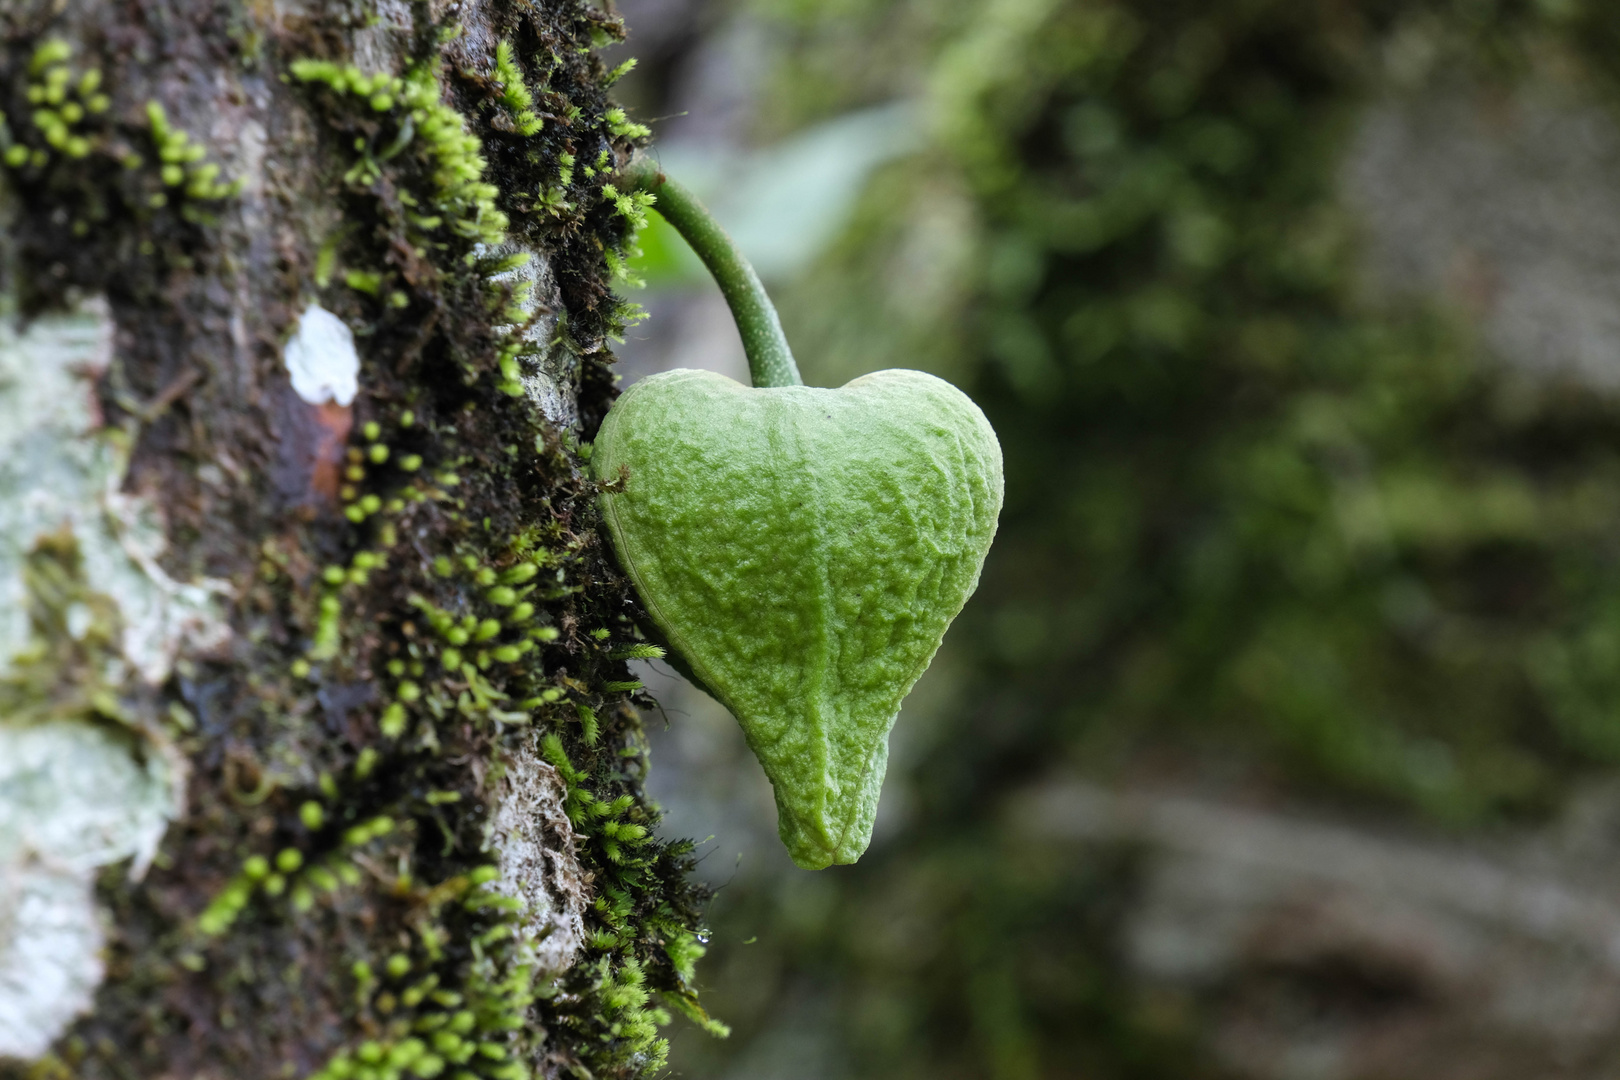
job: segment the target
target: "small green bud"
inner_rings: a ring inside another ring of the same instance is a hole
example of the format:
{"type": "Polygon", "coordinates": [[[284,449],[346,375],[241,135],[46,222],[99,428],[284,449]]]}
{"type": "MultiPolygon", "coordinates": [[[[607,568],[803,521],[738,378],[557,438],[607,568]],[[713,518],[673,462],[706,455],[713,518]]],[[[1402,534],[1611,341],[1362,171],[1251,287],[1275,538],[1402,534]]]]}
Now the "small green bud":
{"type": "Polygon", "coordinates": [[[447,556],[441,555],[435,558],[433,562],[433,567],[434,571],[438,576],[448,578],[454,573],[454,567],[450,560],[447,556]]]}
{"type": "Polygon", "coordinates": [[[39,75],[52,65],[63,64],[72,57],[72,47],[65,39],[52,37],[44,40],[38,44],[30,61],[29,70],[32,75],[39,75]]]}
{"type": "Polygon", "coordinates": [[[269,861],[261,855],[252,855],[244,861],[242,869],[245,876],[252,881],[261,881],[267,877],[270,871],[269,861]]]}
{"type": "Polygon", "coordinates": [[[415,419],[414,411],[407,409],[400,415],[399,420],[400,426],[408,428],[414,425],[415,419]]]}
{"type": "Polygon", "coordinates": [[[492,618],[486,618],[479,623],[473,641],[480,642],[486,641],[501,633],[502,629],[501,622],[492,618]]]}
{"type": "Polygon", "coordinates": [[[319,830],[324,823],[325,817],[324,808],[316,801],[311,800],[305,802],[300,806],[299,813],[300,818],[304,825],[311,830],[319,830]]]}
{"type": "Polygon", "coordinates": [[[423,462],[421,456],[416,454],[410,454],[403,457],[399,463],[399,467],[406,472],[413,472],[418,470],[421,466],[423,462]]]}
{"type": "Polygon", "coordinates": [[[368,448],[367,455],[369,460],[375,464],[381,464],[387,461],[389,456],[389,449],[386,445],[379,443],[375,443],[368,448]]]}
{"type": "Polygon", "coordinates": [[[290,874],[297,871],[303,864],[303,854],[296,848],[286,848],[277,854],[275,861],[276,866],[279,871],[290,874]]]}
{"type": "Polygon", "coordinates": [[[418,700],[421,693],[419,685],[409,680],[399,683],[397,694],[399,700],[408,703],[418,700]]]}
{"type": "Polygon", "coordinates": [[[407,715],[403,706],[396,701],[385,708],[380,718],[379,726],[383,735],[390,738],[397,738],[404,733],[407,719],[407,715]]]}
{"type": "Polygon", "coordinates": [[[513,589],[507,586],[501,585],[488,590],[487,597],[491,603],[501,606],[513,606],[517,601],[517,594],[513,589]]]}
{"type": "Polygon", "coordinates": [[[403,953],[395,953],[388,958],[385,969],[388,975],[392,978],[398,979],[410,972],[412,966],[409,957],[403,953]]]}
{"type": "Polygon", "coordinates": [[[454,671],[459,669],[462,659],[460,651],[453,647],[445,649],[441,655],[441,663],[447,669],[454,671]]]}
{"type": "Polygon", "coordinates": [[[272,873],[264,880],[263,885],[264,892],[270,897],[278,897],[284,892],[286,884],[286,878],[281,873],[272,873]]]}
{"type": "Polygon", "coordinates": [[[538,567],[531,562],[525,562],[508,569],[500,575],[500,582],[509,585],[519,585],[531,580],[538,572],[538,567]]]}

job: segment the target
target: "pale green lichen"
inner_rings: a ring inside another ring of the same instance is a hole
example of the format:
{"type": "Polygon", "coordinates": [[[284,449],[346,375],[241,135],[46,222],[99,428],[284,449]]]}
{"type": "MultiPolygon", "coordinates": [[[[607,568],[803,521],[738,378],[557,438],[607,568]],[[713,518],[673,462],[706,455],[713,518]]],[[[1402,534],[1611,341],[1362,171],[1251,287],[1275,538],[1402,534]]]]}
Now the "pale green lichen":
{"type": "Polygon", "coordinates": [[[583,919],[587,902],[584,871],[578,863],[573,828],[564,811],[567,790],[559,774],[538,754],[532,737],[505,762],[502,793],[486,831],[486,845],[496,857],[500,874],[491,887],[520,899],[522,959],[548,974],[559,974],[573,965],[585,938],[583,919]]]}
{"type": "Polygon", "coordinates": [[[179,773],[160,755],[127,732],[85,720],[61,720],[19,725],[0,715],[0,1057],[38,1058],[73,1018],[88,1009],[102,976],[102,930],[92,895],[96,869],[130,858],[138,875],[149,862],[176,808],[179,773]]]}
{"type": "Polygon", "coordinates": [[[133,716],[122,703],[126,692],[164,681],[183,645],[214,645],[227,633],[214,604],[219,583],[176,583],[157,563],[165,542],[151,505],[121,490],[131,431],[99,429],[92,380],[112,365],[112,324],[105,303],[95,299],[17,327],[12,297],[0,295],[0,1056],[36,1056],[81,1009],[100,980],[100,928],[90,893],[96,868],[133,857],[135,874],[142,873],[181,800],[186,770],[168,744],[164,718],[133,716]]]}
{"type": "Polygon", "coordinates": [[[123,657],[148,684],[163,681],[183,640],[216,643],[225,632],[213,599],[225,586],[217,582],[177,583],[157,564],[165,541],[150,503],[119,490],[127,462],[128,431],[98,431],[91,379],[111,365],[112,324],[104,303],[92,300],[71,313],[51,314],[35,320],[20,334],[12,320],[0,315],[0,671],[6,658],[25,648],[30,638],[23,567],[39,536],[68,529],[74,538],[88,578],[115,603],[122,626],[121,647],[123,657]]]}

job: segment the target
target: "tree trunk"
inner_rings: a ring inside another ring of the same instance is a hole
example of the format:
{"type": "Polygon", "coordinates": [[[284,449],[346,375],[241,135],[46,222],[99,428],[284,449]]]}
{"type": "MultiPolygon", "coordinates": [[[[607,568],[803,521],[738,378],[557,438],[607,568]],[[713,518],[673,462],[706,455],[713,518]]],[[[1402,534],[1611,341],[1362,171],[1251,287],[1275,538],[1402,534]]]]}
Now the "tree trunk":
{"type": "Polygon", "coordinates": [[[688,983],[702,946],[685,847],[655,841],[632,681],[619,658],[635,636],[636,602],[602,551],[582,449],[613,396],[608,340],[633,312],[608,289],[631,228],[603,187],[641,130],[606,101],[612,76],[591,50],[623,35],[617,20],[575,0],[422,2],[9,0],[0,16],[1,193],[0,376],[0,1076],[634,1076],[661,1061],[664,1005],[703,1018],[688,983]]]}

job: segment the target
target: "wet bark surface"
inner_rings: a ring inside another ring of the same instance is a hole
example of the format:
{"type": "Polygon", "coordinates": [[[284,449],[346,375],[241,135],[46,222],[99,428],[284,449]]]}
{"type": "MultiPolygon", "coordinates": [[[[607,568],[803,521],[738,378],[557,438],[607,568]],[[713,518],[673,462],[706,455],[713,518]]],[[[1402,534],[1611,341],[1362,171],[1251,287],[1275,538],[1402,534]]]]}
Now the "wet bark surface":
{"type": "MultiPolygon", "coordinates": [[[[19,477],[46,444],[105,450],[111,487],[88,494],[56,531],[11,537],[28,642],[5,658],[2,728],[101,731],[176,796],[156,850],[85,863],[102,916],[104,976],[76,1020],[0,1049],[0,1075],[198,1076],[635,1074],[659,1060],[653,992],[678,1009],[697,1010],[687,981],[701,946],[683,849],[653,842],[632,681],[617,656],[637,636],[635,604],[596,538],[592,485],[578,452],[613,397],[608,340],[630,313],[611,292],[606,255],[623,248],[627,226],[600,189],[637,134],[605,97],[611,77],[592,49],[623,34],[617,19],[579,3],[13,3],[0,16],[0,93],[8,190],[3,283],[21,377],[74,325],[96,341],[56,364],[82,399],[82,429],[58,426],[11,450],[19,477]],[[360,390],[353,400],[310,400],[290,385],[283,349],[311,303],[334,312],[356,337],[360,390]],[[105,548],[172,592],[155,631],[132,641],[129,598],[97,577],[96,536],[116,503],[142,522],[143,555],[131,554],[135,527],[108,526],[105,548]]],[[[16,826],[0,874],[22,883],[54,860],[30,827],[16,826]]],[[[39,940],[0,887],[0,970],[39,940]]],[[[30,497],[21,478],[0,500],[30,497]]]]}

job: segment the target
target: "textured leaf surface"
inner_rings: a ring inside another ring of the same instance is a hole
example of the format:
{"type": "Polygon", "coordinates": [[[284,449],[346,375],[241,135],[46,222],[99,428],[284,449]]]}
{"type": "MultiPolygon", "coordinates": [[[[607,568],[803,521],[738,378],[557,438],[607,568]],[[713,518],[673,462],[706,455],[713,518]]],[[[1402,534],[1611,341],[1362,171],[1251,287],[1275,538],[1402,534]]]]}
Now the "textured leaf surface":
{"type": "Polygon", "coordinates": [[[810,869],[855,861],[868,845],[887,758],[887,737],[902,700],[928,665],[947,628],[973,591],[995,530],[1002,497],[1002,460],[995,434],[972,401],[948,383],[921,372],[893,369],[862,377],[841,388],[748,388],[715,373],[679,369],[639,381],[615,404],[598,435],[593,460],[599,478],[628,476],[623,491],[603,495],[604,512],[617,554],[658,626],[693,674],[736,716],[775,789],[780,834],[795,862],[810,869]]]}

